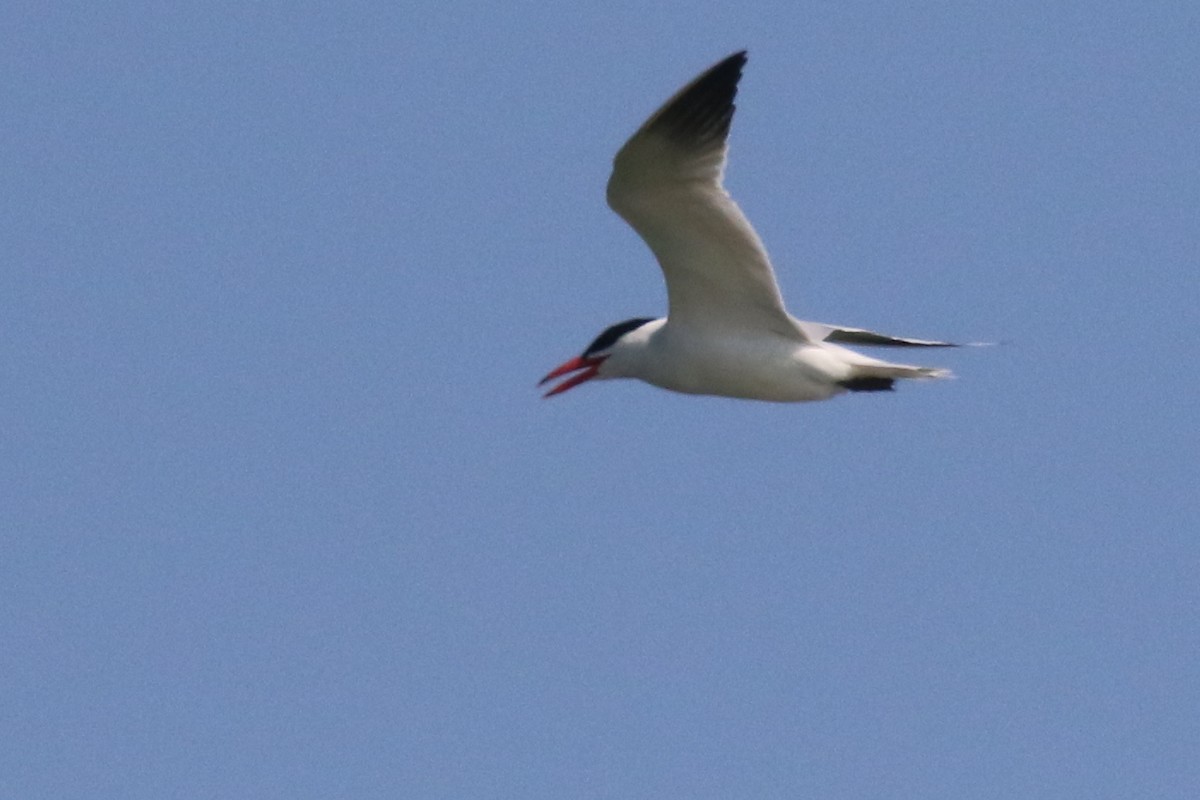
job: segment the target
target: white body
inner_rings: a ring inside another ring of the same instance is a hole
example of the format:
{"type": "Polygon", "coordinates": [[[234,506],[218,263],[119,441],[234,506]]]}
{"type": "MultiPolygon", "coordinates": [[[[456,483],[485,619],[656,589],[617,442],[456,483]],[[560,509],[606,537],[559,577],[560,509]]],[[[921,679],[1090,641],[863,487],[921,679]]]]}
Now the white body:
{"type": "Polygon", "coordinates": [[[766,250],[747,219],[723,187],[728,133],[734,110],[733,101],[746,57],[744,51],[722,60],[682,89],[645,122],[616,155],[607,190],[608,204],[635,229],[655,254],[667,283],[669,317],[653,320],[630,320],[607,329],[582,355],[553,371],[543,382],[573,371],[586,370],[548,392],[549,397],[592,378],[635,378],[671,391],[785,402],[822,400],[849,390],[874,391],[889,389],[896,378],[940,378],[950,374],[945,370],[890,363],[841,347],[839,343],[918,347],[953,346],[946,342],[901,338],[856,328],[800,321],[786,311],[766,250]]]}
{"type": "Polygon", "coordinates": [[[597,378],[631,377],[676,392],[780,402],[822,401],[848,390],[838,383],[869,375],[881,377],[940,377],[937,371],[885,362],[828,342],[806,343],[793,337],[754,333],[716,335],[707,327],[693,328],[659,318],[626,335],[599,367],[597,378]]]}

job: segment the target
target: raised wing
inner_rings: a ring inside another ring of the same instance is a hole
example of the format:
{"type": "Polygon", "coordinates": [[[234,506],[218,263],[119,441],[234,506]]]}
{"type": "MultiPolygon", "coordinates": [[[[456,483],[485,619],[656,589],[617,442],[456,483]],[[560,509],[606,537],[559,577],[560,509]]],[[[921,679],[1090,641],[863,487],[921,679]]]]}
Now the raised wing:
{"type": "Polygon", "coordinates": [[[637,231],[653,251],[663,271],[668,291],[670,324],[698,328],[767,331],[802,340],[806,337],[787,315],[767,253],[750,223],[723,187],[722,178],[726,162],[727,138],[735,107],[733,102],[746,58],[744,50],[722,60],[682,89],[651,117],[617,153],[607,189],[608,204],[637,231]]]}

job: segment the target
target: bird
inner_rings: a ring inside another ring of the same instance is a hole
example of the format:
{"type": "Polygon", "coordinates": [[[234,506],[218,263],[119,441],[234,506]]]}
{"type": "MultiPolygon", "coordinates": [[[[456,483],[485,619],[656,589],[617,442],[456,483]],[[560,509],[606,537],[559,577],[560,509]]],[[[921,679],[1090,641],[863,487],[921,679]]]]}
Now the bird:
{"type": "Polygon", "coordinates": [[[673,392],[775,402],[820,401],[850,392],[890,392],[898,379],[939,379],[952,377],[946,369],[893,363],[864,355],[844,345],[937,348],[961,346],[952,342],[899,337],[860,328],[799,320],[787,313],[766,248],[723,184],[735,98],[748,54],[744,49],[722,59],[688,83],[647,119],[616,154],[607,188],[607,204],[640,235],[657,259],[665,279],[668,298],[668,316],[632,318],[607,327],[579,354],[547,373],[538,386],[565,377],[542,395],[550,398],[594,379],[633,378],[673,392]]]}

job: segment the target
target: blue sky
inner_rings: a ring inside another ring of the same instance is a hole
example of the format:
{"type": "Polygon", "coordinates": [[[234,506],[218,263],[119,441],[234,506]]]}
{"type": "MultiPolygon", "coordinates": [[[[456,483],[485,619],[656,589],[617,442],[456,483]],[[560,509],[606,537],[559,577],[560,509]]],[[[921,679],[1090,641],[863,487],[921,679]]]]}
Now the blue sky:
{"type": "Polygon", "coordinates": [[[8,4],[0,14],[0,243],[0,393],[3,556],[0,560],[0,795],[13,797],[1192,798],[1200,788],[1200,667],[1196,334],[1200,248],[1200,11],[1191,3],[952,4],[704,3],[114,4],[8,4]],[[916,336],[1005,341],[1002,347],[920,355],[959,380],[799,406],[675,396],[632,382],[593,383],[546,402],[533,384],[612,322],[666,310],[661,278],[645,246],[603,203],[612,153],[658,104],[712,61],[749,47],[726,182],[769,246],[789,308],[798,316],[916,336]]]}

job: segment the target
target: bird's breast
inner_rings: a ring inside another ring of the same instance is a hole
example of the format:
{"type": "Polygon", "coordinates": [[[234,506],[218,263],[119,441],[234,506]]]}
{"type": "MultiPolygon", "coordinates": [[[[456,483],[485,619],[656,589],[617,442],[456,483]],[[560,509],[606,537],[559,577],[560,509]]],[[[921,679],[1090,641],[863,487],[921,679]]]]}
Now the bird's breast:
{"type": "Polygon", "coordinates": [[[841,378],[837,363],[827,361],[819,347],[779,337],[754,337],[731,335],[682,334],[664,329],[649,348],[646,371],[637,377],[662,388],[680,392],[783,402],[796,402],[826,399],[840,392],[837,382],[841,378]]]}

